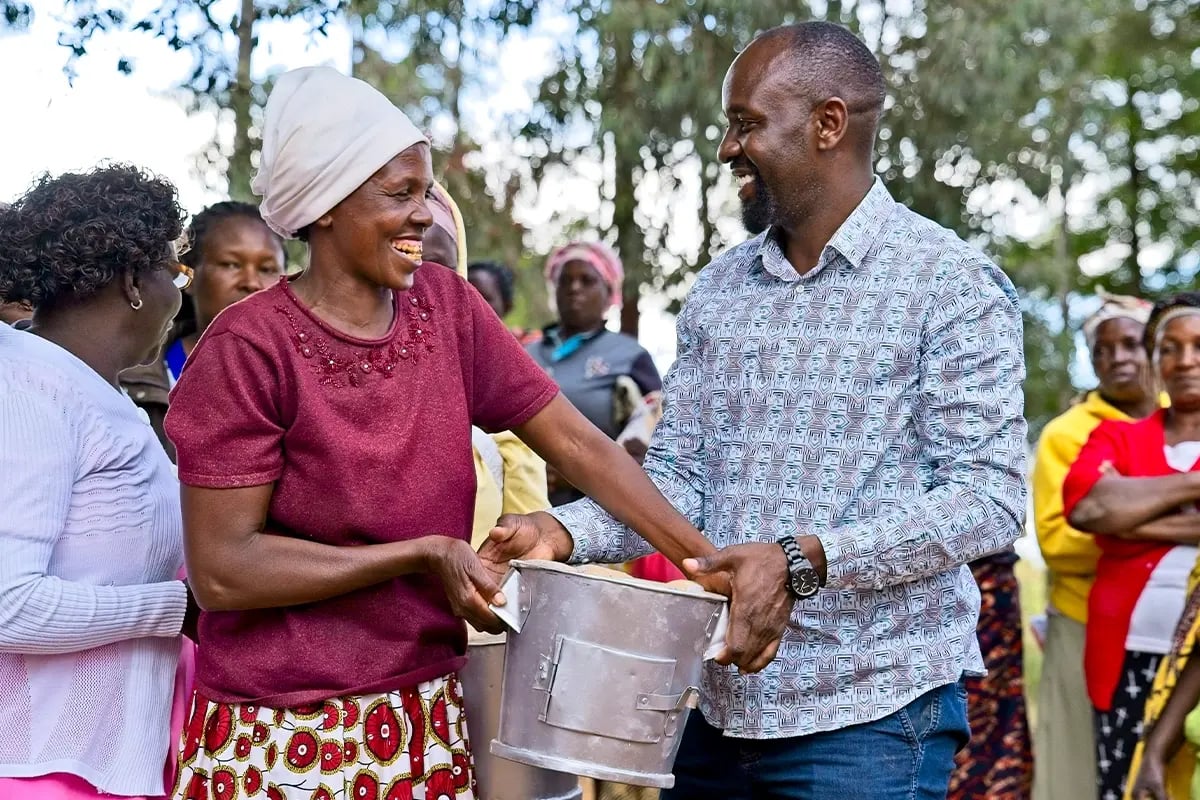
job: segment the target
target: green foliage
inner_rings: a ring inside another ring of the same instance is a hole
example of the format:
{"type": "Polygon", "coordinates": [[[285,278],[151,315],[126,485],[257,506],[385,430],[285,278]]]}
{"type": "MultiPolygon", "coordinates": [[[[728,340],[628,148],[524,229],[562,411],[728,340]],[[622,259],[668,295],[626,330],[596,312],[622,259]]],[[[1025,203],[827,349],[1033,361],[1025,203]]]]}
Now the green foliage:
{"type": "Polygon", "coordinates": [[[32,21],[33,9],[29,4],[15,0],[0,0],[0,34],[8,30],[21,31],[27,28],[32,21]]]}
{"type": "MultiPolygon", "coordinates": [[[[57,41],[71,53],[64,70],[73,78],[79,60],[87,56],[92,39],[101,34],[124,31],[142,32],[165,43],[170,49],[190,55],[193,69],[180,86],[190,111],[210,111],[233,118],[234,138],[231,147],[215,141],[199,155],[198,170],[212,184],[228,183],[230,197],[242,200],[252,200],[249,184],[254,170],[253,155],[258,149],[257,127],[270,85],[251,80],[251,58],[256,40],[253,27],[261,20],[284,20],[305,22],[310,36],[323,36],[340,15],[345,0],[276,0],[272,2],[239,1],[236,9],[224,0],[164,0],[145,15],[133,16],[130,0],[66,0],[64,11],[67,22],[57,41]]],[[[113,66],[126,75],[137,69],[136,59],[121,55],[113,66]]]]}
{"type": "MultiPolygon", "coordinates": [[[[193,105],[233,116],[236,132],[232,152],[210,152],[211,174],[227,175],[232,194],[244,196],[255,148],[255,128],[267,88],[248,79],[254,22],[267,18],[305,19],[315,37],[336,20],[352,29],[354,73],[378,86],[434,134],[437,170],[468,218],[471,257],[503,259],[518,270],[521,324],[544,322],[540,254],[546,236],[517,222],[544,190],[556,191],[566,177],[600,173],[595,203],[565,204],[550,221],[559,236],[597,234],[616,246],[627,266],[625,330],[637,330],[637,296],[648,290],[679,302],[694,271],[731,242],[732,192],[715,155],[724,126],[719,97],[720,82],[735,53],[763,28],[817,16],[847,24],[878,54],[891,90],[878,141],[878,172],[898,199],[976,243],[1003,265],[1023,296],[1027,363],[1026,404],[1034,433],[1075,394],[1079,348],[1075,332],[1095,288],[1153,295],[1193,284],[1200,264],[1200,0],[915,0],[901,11],[886,0],[813,0],[786,5],[735,0],[315,0],[241,1],[242,14],[217,18],[216,7],[229,14],[229,0],[168,0],[143,20],[130,18],[128,0],[67,0],[68,17],[60,38],[74,65],[93,36],[109,30],[142,30],[193,56],[195,68],[185,87],[193,105]],[[551,17],[561,32],[553,63],[535,88],[532,109],[472,126],[468,118],[504,83],[498,53],[551,17]]],[[[28,23],[28,5],[0,0],[8,25],[28,23]]],[[[124,58],[114,66],[126,72],[138,66],[124,58]]]]}

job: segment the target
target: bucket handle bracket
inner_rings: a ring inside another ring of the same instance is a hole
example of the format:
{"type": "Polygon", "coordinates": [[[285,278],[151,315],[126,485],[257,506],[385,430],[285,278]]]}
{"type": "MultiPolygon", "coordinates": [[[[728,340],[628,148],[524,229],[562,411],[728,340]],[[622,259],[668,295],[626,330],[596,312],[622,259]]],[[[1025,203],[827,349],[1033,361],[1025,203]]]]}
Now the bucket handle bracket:
{"type": "Polygon", "coordinates": [[[678,712],[688,708],[695,708],[698,700],[698,690],[694,687],[687,687],[684,692],[676,695],[642,693],[636,697],[636,709],[643,710],[665,712],[678,712]]]}

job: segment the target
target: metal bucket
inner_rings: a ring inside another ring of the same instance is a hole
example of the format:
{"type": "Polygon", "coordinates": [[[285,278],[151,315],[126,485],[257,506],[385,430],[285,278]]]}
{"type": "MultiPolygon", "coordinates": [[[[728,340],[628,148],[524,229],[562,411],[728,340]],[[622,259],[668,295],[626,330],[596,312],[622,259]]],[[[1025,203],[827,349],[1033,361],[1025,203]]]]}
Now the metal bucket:
{"type": "Polygon", "coordinates": [[[503,588],[509,603],[496,611],[516,631],[508,636],[499,729],[491,753],[521,763],[599,779],[649,787],[669,788],[675,783],[671,771],[689,710],[696,706],[703,659],[724,618],[725,597],[700,591],[695,592],[612,573],[598,574],[547,561],[515,561],[503,588]]]}
{"type": "Polygon", "coordinates": [[[501,690],[505,656],[505,636],[480,633],[469,628],[468,661],[459,674],[463,687],[463,697],[473,749],[479,798],[483,800],[578,800],[582,797],[578,777],[498,758],[489,752],[488,745],[496,736],[500,720],[501,690]]]}

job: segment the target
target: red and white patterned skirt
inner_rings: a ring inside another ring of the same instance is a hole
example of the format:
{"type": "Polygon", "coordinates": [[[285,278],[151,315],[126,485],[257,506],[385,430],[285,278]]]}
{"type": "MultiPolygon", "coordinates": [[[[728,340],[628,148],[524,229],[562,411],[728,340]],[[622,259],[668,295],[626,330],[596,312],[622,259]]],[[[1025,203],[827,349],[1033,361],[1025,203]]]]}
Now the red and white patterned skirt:
{"type": "Polygon", "coordinates": [[[475,800],[474,772],[459,680],[452,674],[402,691],[332,699],[319,704],[290,709],[273,709],[250,705],[212,702],[197,692],[183,736],[178,778],[173,794],[175,800],[451,800],[475,800]]]}

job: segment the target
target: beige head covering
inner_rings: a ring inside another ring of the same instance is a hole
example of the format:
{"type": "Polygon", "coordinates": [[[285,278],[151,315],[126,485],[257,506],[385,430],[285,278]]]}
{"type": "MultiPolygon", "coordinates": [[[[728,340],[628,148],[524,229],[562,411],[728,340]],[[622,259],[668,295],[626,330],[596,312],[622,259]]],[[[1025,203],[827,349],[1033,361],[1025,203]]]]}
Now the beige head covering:
{"type": "Polygon", "coordinates": [[[430,197],[429,208],[435,225],[444,229],[455,242],[458,264],[457,273],[465,278],[468,271],[468,263],[465,226],[459,207],[444,186],[435,181],[430,197]]]}
{"type": "Polygon", "coordinates": [[[394,157],[416,143],[428,141],[405,114],[372,86],[326,67],[308,67],[287,72],[278,79],[267,100],[259,171],[252,181],[252,190],[262,198],[260,209],[264,220],[274,231],[287,238],[295,238],[297,232],[327,213],[394,157]]]}
{"type": "Polygon", "coordinates": [[[1136,297],[1112,294],[1100,289],[1096,292],[1102,302],[1100,308],[1083,322],[1083,331],[1089,350],[1094,349],[1097,332],[1100,325],[1111,319],[1124,318],[1135,320],[1144,326],[1148,321],[1152,306],[1150,302],[1136,297]]]}

